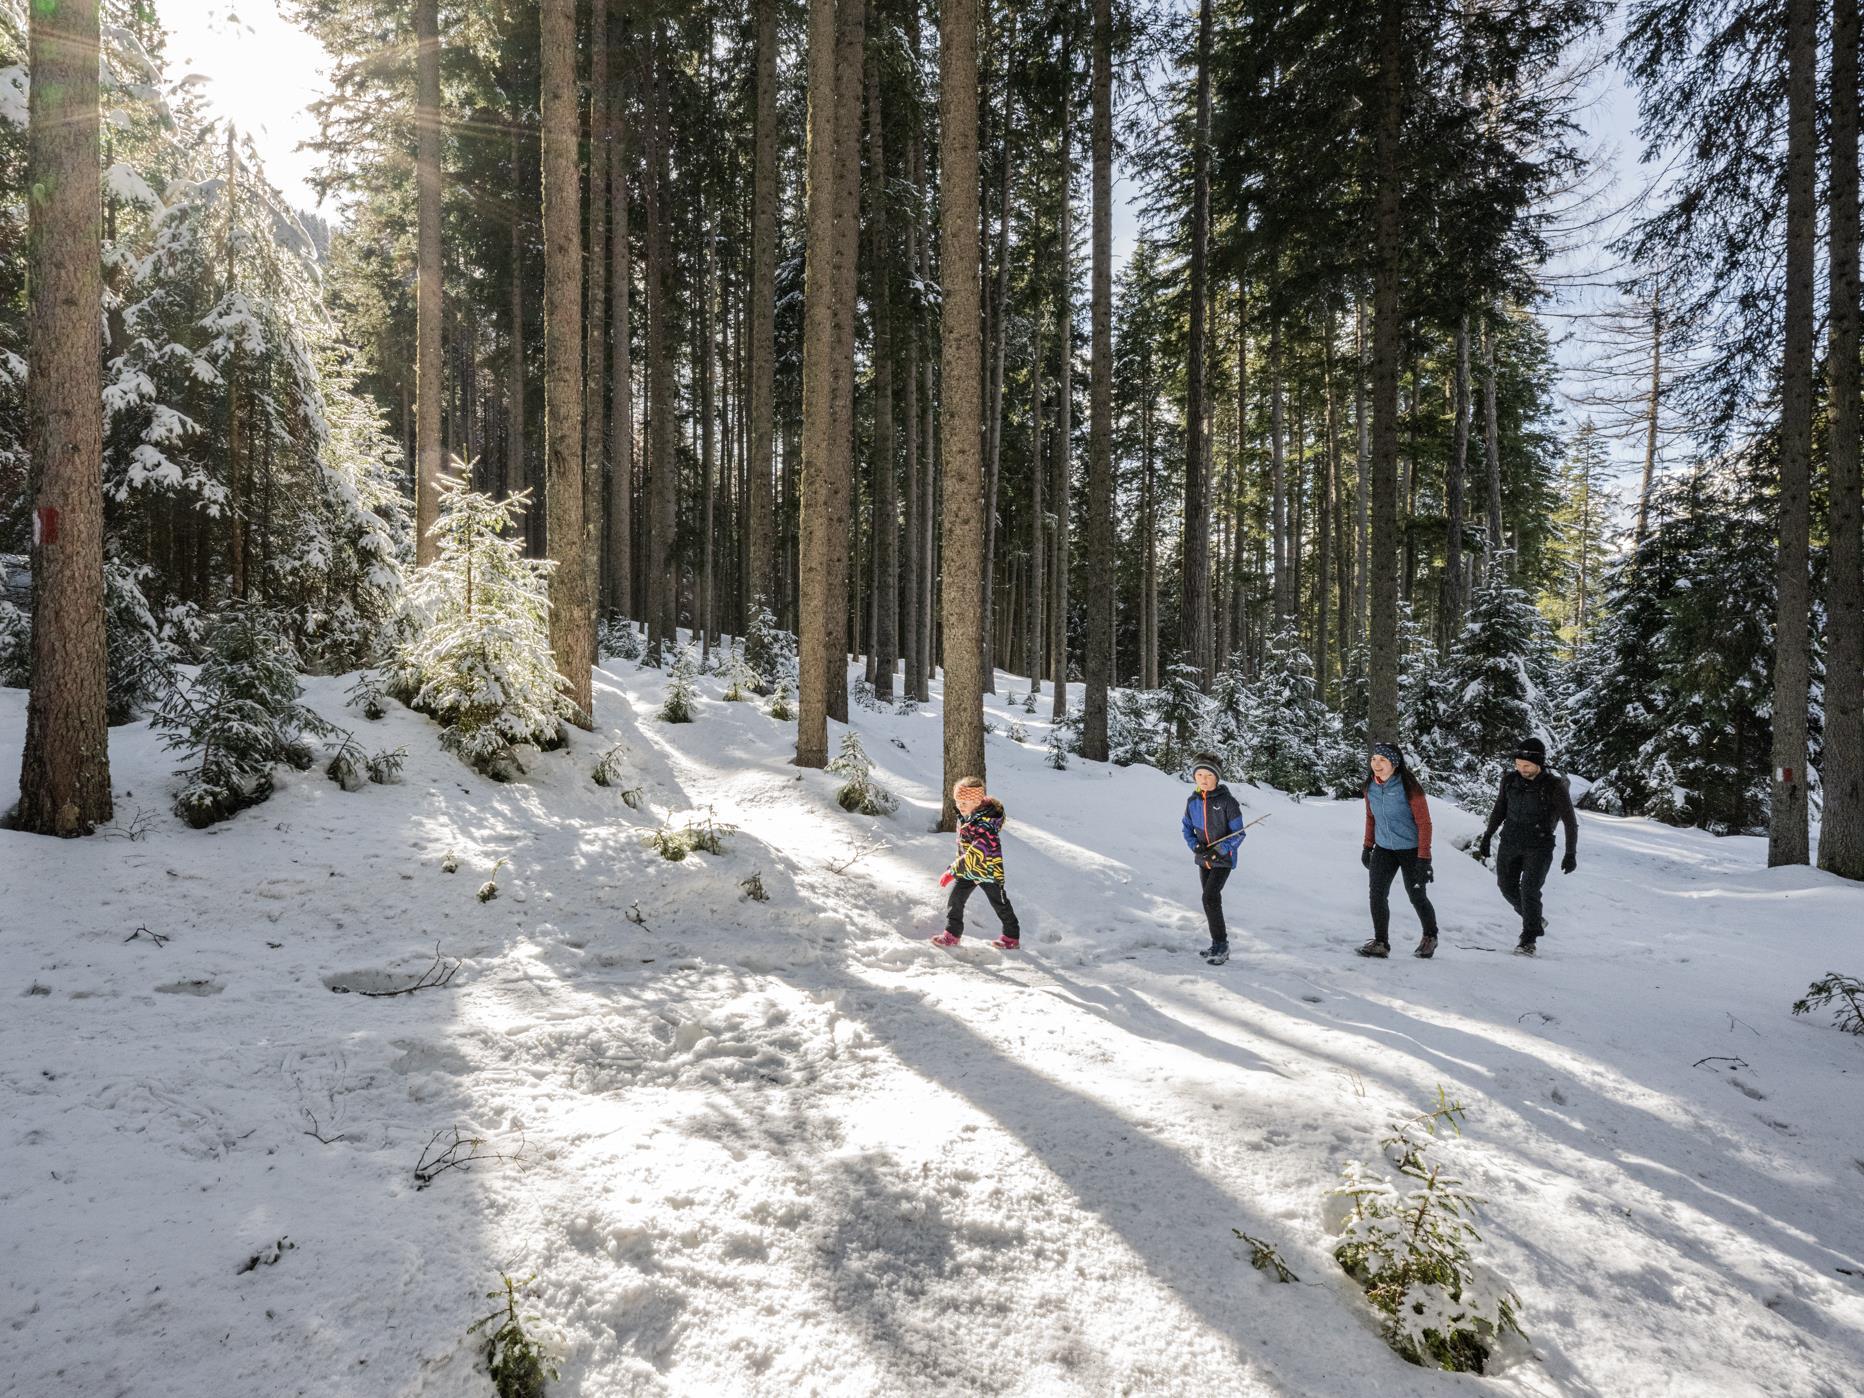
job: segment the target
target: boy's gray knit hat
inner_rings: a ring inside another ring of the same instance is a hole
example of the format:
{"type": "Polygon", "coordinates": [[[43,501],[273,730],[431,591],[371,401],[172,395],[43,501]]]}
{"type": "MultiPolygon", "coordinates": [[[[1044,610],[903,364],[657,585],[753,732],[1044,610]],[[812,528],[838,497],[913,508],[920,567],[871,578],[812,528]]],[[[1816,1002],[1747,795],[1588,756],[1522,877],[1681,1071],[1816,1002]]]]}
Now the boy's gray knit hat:
{"type": "Polygon", "coordinates": [[[1211,753],[1199,753],[1194,756],[1191,773],[1194,778],[1199,769],[1208,769],[1219,782],[1223,779],[1220,759],[1211,753]]]}

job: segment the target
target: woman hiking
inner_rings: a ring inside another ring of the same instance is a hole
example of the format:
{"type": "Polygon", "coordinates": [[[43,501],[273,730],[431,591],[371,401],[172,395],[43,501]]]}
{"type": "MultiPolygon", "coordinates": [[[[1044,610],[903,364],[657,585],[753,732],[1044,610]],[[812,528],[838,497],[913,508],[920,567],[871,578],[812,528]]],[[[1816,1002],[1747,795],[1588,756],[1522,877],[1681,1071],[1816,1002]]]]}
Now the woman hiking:
{"type": "Polygon", "coordinates": [[[1401,750],[1391,743],[1375,743],[1369,761],[1370,777],[1365,787],[1366,818],[1362,863],[1369,872],[1369,893],[1374,937],[1356,950],[1360,956],[1378,958],[1389,957],[1389,890],[1395,876],[1402,874],[1406,894],[1419,917],[1423,934],[1413,954],[1420,959],[1432,958],[1437,945],[1437,921],[1424,887],[1432,880],[1430,818],[1427,799],[1420,784],[1406,766],[1401,750]]]}

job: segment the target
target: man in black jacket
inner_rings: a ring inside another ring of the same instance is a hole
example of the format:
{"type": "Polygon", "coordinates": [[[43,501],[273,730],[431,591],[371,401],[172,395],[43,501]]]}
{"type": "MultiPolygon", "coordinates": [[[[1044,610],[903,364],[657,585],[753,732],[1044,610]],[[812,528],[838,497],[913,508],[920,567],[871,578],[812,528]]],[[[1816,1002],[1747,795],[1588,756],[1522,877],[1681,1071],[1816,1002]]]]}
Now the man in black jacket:
{"type": "Polygon", "coordinates": [[[1545,746],[1540,738],[1528,737],[1511,753],[1515,769],[1505,774],[1478,850],[1481,859],[1488,860],[1493,834],[1501,828],[1501,846],[1496,865],[1497,881],[1503,895],[1522,918],[1522,928],[1517,954],[1534,956],[1538,938],[1548,930],[1542,911],[1542,888],[1553,861],[1555,822],[1565,827],[1565,851],[1560,868],[1569,875],[1576,868],[1576,818],[1565,779],[1547,770],[1545,746]]]}

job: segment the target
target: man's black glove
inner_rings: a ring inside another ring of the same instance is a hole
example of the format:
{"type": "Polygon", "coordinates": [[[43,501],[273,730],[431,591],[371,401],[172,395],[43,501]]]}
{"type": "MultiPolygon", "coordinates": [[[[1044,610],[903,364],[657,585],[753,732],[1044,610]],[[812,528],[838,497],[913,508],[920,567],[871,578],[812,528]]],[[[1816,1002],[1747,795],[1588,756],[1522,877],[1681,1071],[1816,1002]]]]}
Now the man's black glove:
{"type": "Polygon", "coordinates": [[[1205,842],[1200,842],[1193,848],[1194,858],[1201,862],[1206,860],[1213,854],[1213,847],[1205,842]]]}
{"type": "Polygon", "coordinates": [[[1561,864],[1561,870],[1563,874],[1570,874],[1576,869],[1576,853],[1571,849],[1567,849],[1561,864]]]}
{"type": "Polygon", "coordinates": [[[1485,835],[1478,844],[1476,857],[1485,862],[1491,857],[1491,837],[1485,835]]]}
{"type": "Polygon", "coordinates": [[[1420,884],[1429,884],[1434,878],[1431,858],[1421,857],[1415,861],[1419,876],[1420,884]]]}
{"type": "Polygon", "coordinates": [[[1372,861],[1372,847],[1363,847],[1361,861],[1363,866],[1369,869],[1372,861]]]}

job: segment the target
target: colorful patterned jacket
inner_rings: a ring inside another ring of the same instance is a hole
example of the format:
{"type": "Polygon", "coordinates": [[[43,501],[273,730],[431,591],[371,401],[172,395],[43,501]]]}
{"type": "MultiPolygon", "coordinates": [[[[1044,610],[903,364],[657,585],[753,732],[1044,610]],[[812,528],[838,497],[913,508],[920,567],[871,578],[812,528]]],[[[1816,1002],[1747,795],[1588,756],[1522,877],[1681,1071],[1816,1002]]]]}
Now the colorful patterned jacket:
{"type": "Polygon", "coordinates": [[[1002,803],[994,798],[986,798],[970,815],[961,818],[957,830],[959,853],[951,869],[956,877],[974,883],[1003,883],[1004,869],[1000,832],[1007,815],[1002,803]]]}

